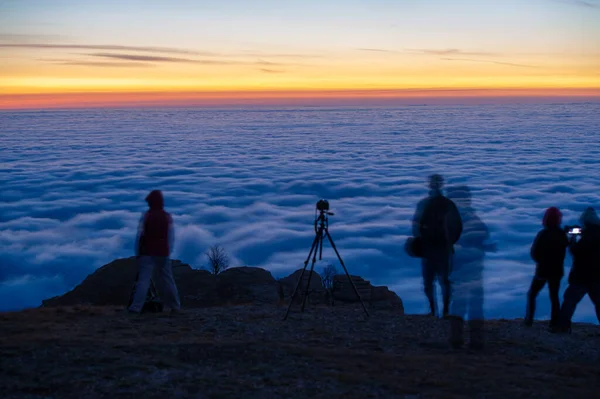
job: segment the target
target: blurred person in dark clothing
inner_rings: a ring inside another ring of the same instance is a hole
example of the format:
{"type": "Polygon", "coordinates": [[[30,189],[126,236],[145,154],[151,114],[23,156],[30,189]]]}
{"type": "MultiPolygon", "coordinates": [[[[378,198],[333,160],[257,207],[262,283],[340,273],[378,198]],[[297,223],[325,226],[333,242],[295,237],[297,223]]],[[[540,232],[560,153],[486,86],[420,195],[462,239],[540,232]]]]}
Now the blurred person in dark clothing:
{"type": "Polygon", "coordinates": [[[430,191],[428,197],[420,201],[413,217],[413,236],[420,240],[423,252],[422,267],[424,290],[429,302],[431,316],[436,316],[436,307],[434,282],[437,275],[440,281],[443,297],[443,315],[448,316],[451,294],[451,285],[449,277],[451,270],[453,247],[460,237],[462,230],[462,222],[457,208],[453,201],[444,196],[442,192],[444,181],[442,176],[435,174],[429,177],[429,185],[430,191]]]}
{"type": "Polygon", "coordinates": [[[456,203],[459,211],[463,226],[462,234],[455,246],[455,250],[451,278],[453,286],[452,303],[449,317],[450,323],[450,344],[455,348],[460,348],[464,343],[463,333],[465,320],[468,320],[469,330],[469,345],[471,349],[484,349],[484,295],[483,274],[485,253],[495,251],[495,245],[486,243],[490,237],[489,229],[485,223],[480,219],[472,205],[472,197],[471,190],[466,186],[448,187],[448,197],[456,203]]]}
{"type": "Polygon", "coordinates": [[[571,326],[571,320],[577,305],[586,294],[589,296],[595,307],[596,315],[600,323],[600,221],[594,209],[590,207],[585,210],[580,219],[582,230],[579,240],[577,240],[577,236],[573,235],[570,240],[569,248],[573,259],[573,264],[568,279],[568,286],[564,294],[560,317],[560,325],[553,330],[556,332],[570,332],[571,326]]]}
{"type": "Polygon", "coordinates": [[[142,215],[138,228],[138,234],[136,240],[136,253],[138,260],[138,277],[135,287],[132,302],[129,307],[130,312],[140,313],[144,305],[152,276],[156,267],[158,270],[159,278],[158,282],[159,289],[165,297],[163,302],[175,313],[180,312],[180,302],[177,287],[173,276],[170,257],[174,241],[174,230],[171,215],[164,210],[164,200],[161,190],[154,190],[145,198],[150,208],[142,215]]]}
{"type": "Polygon", "coordinates": [[[527,300],[526,315],[524,321],[525,326],[532,326],[536,307],[536,298],[547,282],[549,291],[551,304],[551,312],[550,329],[558,324],[560,315],[560,309],[559,292],[561,279],[564,275],[564,262],[567,248],[569,243],[566,232],[561,227],[562,215],[559,209],[555,207],[551,207],[546,210],[543,220],[543,224],[544,228],[537,234],[530,251],[531,257],[536,263],[536,270],[527,295],[527,300]]]}

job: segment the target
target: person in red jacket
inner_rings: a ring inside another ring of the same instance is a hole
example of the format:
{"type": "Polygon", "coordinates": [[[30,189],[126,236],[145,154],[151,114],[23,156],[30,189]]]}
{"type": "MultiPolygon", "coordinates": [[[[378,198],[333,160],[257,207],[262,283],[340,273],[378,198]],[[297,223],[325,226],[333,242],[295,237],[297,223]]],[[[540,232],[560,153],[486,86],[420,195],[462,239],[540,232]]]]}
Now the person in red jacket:
{"type": "Polygon", "coordinates": [[[164,200],[161,190],[154,190],[145,198],[150,208],[141,216],[136,241],[136,253],[139,265],[138,278],[136,283],[132,301],[129,307],[130,312],[140,313],[144,305],[155,267],[159,269],[159,289],[164,294],[163,303],[174,312],[180,312],[180,302],[177,287],[173,276],[170,258],[174,240],[174,231],[171,215],[164,210],[164,200]]]}

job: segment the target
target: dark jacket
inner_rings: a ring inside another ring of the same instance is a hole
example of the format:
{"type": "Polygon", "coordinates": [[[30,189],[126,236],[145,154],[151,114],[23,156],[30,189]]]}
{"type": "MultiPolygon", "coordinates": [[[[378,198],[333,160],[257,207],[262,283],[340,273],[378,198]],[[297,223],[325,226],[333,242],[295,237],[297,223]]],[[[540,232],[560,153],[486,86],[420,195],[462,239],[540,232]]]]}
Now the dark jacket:
{"type": "MultiPolygon", "coordinates": [[[[422,219],[428,207],[432,201],[438,200],[442,201],[447,210],[446,217],[448,231],[447,232],[450,248],[445,249],[451,252],[455,251],[453,247],[457,242],[462,234],[463,228],[462,220],[458,209],[453,201],[444,196],[440,190],[432,190],[427,198],[423,199],[418,203],[417,208],[412,221],[412,228],[414,237],[421,239],[421,230],[423,226],[422,219]]],[[[423,248],[427,253],[427,243],[423,242],[422,241],[423,248]]]]}
{"type": "Polygon", "coordinates": [[[600,226],[593,224],[584,226],[580,240],[571,244],[570,249],[573,259],[573,265],[569,277],[569,284],[591,284],[600,283],[600,226]]]}
{"type": "Polygon", "coordinates": [[[138,256],[157,256],[166,257],[170,255],[173,243],[173,225],[171,215],[164,210],[164,202],[162,194],[159,190],[155,190],[150,193],[146,199],[150,208],[141,218],[138,230],[137,249],[138,256]]]}
{"type": "Polygon", "coordinates": [[[545,279],[561,279],[564,275],[564,260],[566,255],[566,251],[569,243],[565,231],[558,226],[553,226],[545,228],[538,233],[531,248],[531,257],[536,263],[536,276],[545,279]]]}

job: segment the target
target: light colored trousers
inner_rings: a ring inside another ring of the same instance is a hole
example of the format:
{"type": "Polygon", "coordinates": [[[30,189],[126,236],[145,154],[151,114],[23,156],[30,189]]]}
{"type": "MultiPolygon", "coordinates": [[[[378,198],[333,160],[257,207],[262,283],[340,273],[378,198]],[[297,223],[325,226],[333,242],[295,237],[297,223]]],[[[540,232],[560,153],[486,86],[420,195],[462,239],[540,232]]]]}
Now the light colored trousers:
{"type": "Polygon", "coordinates": [[[462,263],[460,262],[456,265],[458,270],[454,270],[452,274],[453,290],[453,298],[450,314],[465,320],[484,320],[484,314],[483,260],[474,260],[476,261],[462,263]]]}
{"type": "Polygon", "coordinates": [[[172,271],[171,262],[169,257],[141,256],[138,261],[139,266],[138,279],[135,288],[133,300],[129,310],[136,312],[141,312],[142,308],[145,303],[152,276],[153,276],[155,267],[158,268],[158,279],[157,283],[159,291],[163,294],[164,298],[162,298],[164,305],[172,309],[179,310],[180,306],[179,295],[172,271]]]}

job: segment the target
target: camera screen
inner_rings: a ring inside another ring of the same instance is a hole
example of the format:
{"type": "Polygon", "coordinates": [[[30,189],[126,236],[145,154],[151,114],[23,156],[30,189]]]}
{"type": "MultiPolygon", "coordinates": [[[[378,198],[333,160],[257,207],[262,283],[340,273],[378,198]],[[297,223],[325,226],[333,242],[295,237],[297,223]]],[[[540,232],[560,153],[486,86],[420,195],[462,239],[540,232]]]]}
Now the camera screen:
{"type": "Polygon", "coordinates": [[[577,235],[581,234],[581,228],[573,228],[569,230],[569,234],[577,235]]]}

